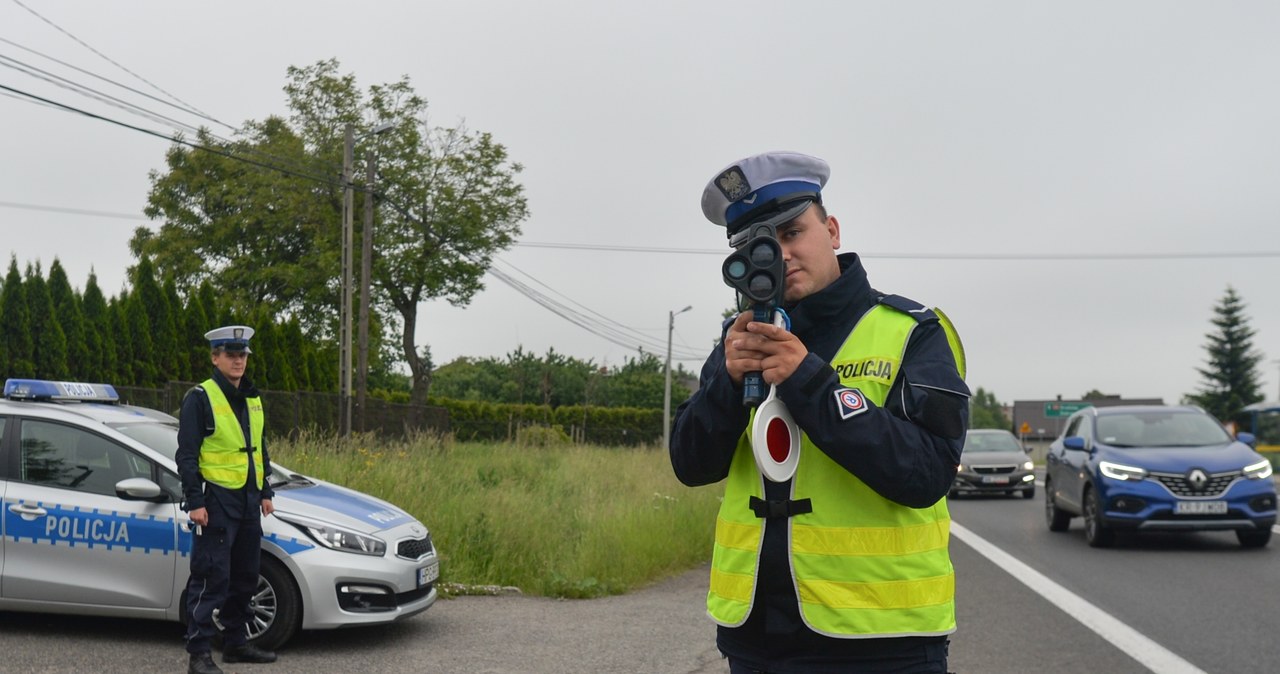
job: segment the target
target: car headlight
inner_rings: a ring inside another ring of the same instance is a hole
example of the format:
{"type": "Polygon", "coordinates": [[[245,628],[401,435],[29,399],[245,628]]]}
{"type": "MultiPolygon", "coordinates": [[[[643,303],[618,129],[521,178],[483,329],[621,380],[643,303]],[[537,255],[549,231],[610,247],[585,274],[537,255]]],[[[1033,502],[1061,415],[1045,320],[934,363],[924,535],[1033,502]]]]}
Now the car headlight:
{"type": "Polygon", "coordinates": [[[1114,479],[1123,481],[1130,480],[1144,480],[1148,473],[1143,469],[1105,461],[1099,463],[1099,468],[1103,476],[1114,479]]]}
{"type": "Polygon", "coordinates": [[[1243,470],[1244,476],[1249,479],[1264,479],[1270,477],[1273,472],[1272,466],[1268,460],[1264,460],[1257,463],[1246,466],[1243,470]]]}
{"type": "Polygon", "coordinates": [[[326,523],[312,522],[295,519],[286,516],[279,518],[297,527],[322,546],[339,551],[374,556],[384,556],[386,551],[386,543],[378,538],[326,523]]]}
{"type": "Polygon", "coordinates": [[[1029,460],[1025,462],[1022,466],[1024,470],[1034,470],[1034,463],[1029,460]]]}
{"type": "Polygon", "coordinates": [[[957,472],[966,472],[966,468],[964,464],[959,464],[957,470],[957,472]]]}

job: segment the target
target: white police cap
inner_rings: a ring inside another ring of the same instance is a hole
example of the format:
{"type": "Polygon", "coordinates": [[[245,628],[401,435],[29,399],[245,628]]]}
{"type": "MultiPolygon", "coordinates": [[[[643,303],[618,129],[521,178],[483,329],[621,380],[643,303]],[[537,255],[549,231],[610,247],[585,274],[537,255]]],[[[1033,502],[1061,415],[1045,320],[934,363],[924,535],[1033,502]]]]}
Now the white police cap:
{"type": "Polygon", "coordinates": [[[820,192],[830,175],[829,166],[824,160],[796,152],[776,151],[754,155],[737,161],[720,171],[707,185],[702,196],[702,212],[713,223],[727,228],[730,236],[739,228],[749,222],[753,216],[777,209],[788,203],[802,199],[820,201],[820,192]]]}
{"type": "Polygon", "coordinates": [[[253,328],[240,325],[232,325],[214,329],[205,333],[206,339],[210,340],[211,349],[220,349],[226,351],[252,353],[249,347],[249,341],[255,332],[253,328]]]}

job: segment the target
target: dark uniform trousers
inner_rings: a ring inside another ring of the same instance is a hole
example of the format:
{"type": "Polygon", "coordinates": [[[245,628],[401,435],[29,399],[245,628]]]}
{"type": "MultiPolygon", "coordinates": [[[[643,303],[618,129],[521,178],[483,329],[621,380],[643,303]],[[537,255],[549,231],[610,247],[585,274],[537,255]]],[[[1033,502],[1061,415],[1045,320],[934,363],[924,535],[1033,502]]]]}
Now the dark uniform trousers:
{"type": "MultiPolygon", "coordinates": [[[[918,652],[876,656],[869,654],[863,658],[852,659],[837,668],[829,665],[811,670],[825,674],[838,672],[845,674],[948,674],[947,666],[948,642],[922,644],[918,652]]],[[[756,669],[734,658],[728,658],[730,674],[776,674],[771,670],[756,669]]],[[[788,672],[805,670],[787,669],[788,672]]]]}
{"type": "Polygon", "coordinates": [[[218,610],[218,621],[224,629],[224,647],[246,644],[250,619],[249,604],[258,584],[260,563],[261,521],[257,516],[246,519],[228,517],[217,499],[210,499],[207,505],[209,521],[198,536],[194,534],[187,602],[189,617],[186,650],[190,653],[209,652],[215,629],[213,618],[214,611],[218,610]]]}

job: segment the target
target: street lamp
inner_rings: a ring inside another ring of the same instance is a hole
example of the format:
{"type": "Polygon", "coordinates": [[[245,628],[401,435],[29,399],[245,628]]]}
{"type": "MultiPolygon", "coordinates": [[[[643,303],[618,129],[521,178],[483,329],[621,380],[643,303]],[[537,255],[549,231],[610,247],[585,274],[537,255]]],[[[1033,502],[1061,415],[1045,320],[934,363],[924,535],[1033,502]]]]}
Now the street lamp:
{"type": "MultiPolygon", "coordinates": [[[[356,136],[354,126],[348,123],[344,131],[343,171],[342,176],[344,190],[342,256],[342,287],[340,309],[339,343],[339,433],[344,437],[350,434],[352,427],[352,402],[351,398],[352,380],[351,354],[352,344],[351,328],[353,305],[353,201],[353,159],[356,136]]],[[[371,131],[361,134],[359,138],[382,133],[392,128],[392,123],[383,123],[374,127],[371,131]]]]}
{"type": "Polygon", "coordinates": [[[671,369],[672,335],[674,324],[674,316],[691,310],[693,306],[689,305],[678,311],[669,311],[668,334],[665,368],[664,398],[663,429],[663,435],[664,447],[669,449],[669,439],[671,430],[670,413],[671,387],[671,369]]]}

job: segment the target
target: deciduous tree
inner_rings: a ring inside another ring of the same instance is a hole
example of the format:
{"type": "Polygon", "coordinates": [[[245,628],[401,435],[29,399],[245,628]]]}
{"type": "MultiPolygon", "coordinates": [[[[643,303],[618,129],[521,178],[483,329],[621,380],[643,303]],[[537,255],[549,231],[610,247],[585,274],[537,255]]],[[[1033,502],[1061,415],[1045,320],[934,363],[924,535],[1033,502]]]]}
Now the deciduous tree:
{"type": "Polygon", "coordinates": [[[515,179],[522,169],[489,134],[430,125],[425,100],[416,94],[406,78],[360,91],[353,76],[340,74],[336,59],[301,68],[290,67],[285,91],[289,114],[246,124],[233,143],[223,147],[206,131],[197,135],[197,143],[218,151],[198,150],[175,144],[166,155],[167,171],[152,173],[147,216],[163,221],[157,230],[139,227],[129,245],[135,256],[149,255],[164,276],[171,276],[187,291],[206,280],[238,307],[266,306],[277,316],[295,316],[311,340],[333,340],[338,331],[343,190],[339,175],[346,126],[367,129],[377,123],[390,123],[394,130],[381,136],[361,135],[355,150],[360,163],[376,150],[379,170],[374,235],[372,322],[384,330],[373,339],[397,342],[399,356],[411,372],[413,402],[424,403],[431,381],[430,350],[416,341],[419,305],[430,299],[445,299],[457,306],[466,305],[483,286],[483,276],[494,255],[512,245],[528,212],[522,186],[515,179]]]}

